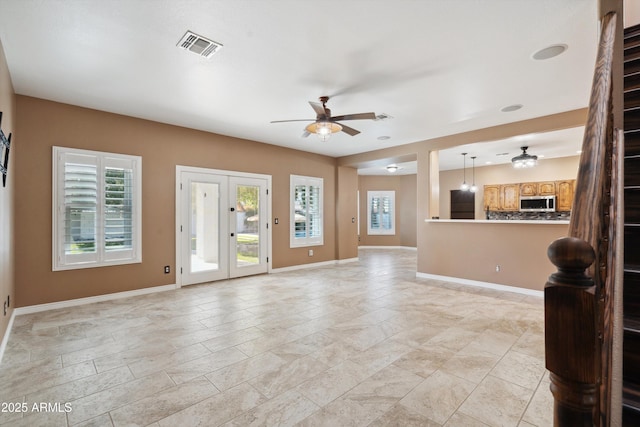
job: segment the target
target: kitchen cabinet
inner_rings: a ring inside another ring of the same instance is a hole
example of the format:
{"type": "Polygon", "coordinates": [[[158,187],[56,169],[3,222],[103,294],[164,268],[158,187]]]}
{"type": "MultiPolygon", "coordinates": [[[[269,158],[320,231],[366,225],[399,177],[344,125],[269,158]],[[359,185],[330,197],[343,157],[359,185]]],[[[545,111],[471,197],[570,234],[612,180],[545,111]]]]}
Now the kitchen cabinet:
{"type": "Polygon", "coordinates": [[[555,182],[553,181],[548,181],[546,182],[539,182],[538,185],[538,194],[536,195],[545,196],[552,196],[556,194],[556,189],[555,182]]]}
{"type": "Polygon", "coordinates": [[[563,181],[555,181],[556,197],[556,211],[571,211],[574,196],[575,184],[575,180],[565,180],[563,181]]]}
{"type": "Polygon", "coordinates": [[[535,183],[524,183],[520,184],[520,195],[523,196],[536,196],[538,192],[538,183],[533,182],[535,183]]]}
{"type": "Polygon", "coordinates": [[[495,211],[500,210],[500,185],[484,185],[484,198],[483,205],[485,210],[495,211]]]}
{"type": "Polygon", "coordinates": [[[547,181],[543,182],[520,183],[520,196],[526,197],[527,196],[546,196],[550,195],[552,196],[556,194],[556,186],[554,181],[547,181]]]}
{"type": "Polygon", "coordinates": [[[509,211],[519,211],[519,194],[520,184],[505,184],[500,186],[500,206],[502,210],[509,211]]]}

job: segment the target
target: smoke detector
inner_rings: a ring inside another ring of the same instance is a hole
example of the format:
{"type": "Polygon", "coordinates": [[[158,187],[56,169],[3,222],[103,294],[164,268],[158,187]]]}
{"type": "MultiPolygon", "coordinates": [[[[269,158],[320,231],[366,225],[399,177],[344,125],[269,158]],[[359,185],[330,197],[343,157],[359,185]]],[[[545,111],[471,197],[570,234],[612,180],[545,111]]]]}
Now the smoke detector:
{"type": "Polygon", "coordinates": [[[215,54],[222,46],[222,44],[189,31],[188,30],[178,43],[177,46],[182,49],[190,51],[202,57],[209,58],[215,54]]]}

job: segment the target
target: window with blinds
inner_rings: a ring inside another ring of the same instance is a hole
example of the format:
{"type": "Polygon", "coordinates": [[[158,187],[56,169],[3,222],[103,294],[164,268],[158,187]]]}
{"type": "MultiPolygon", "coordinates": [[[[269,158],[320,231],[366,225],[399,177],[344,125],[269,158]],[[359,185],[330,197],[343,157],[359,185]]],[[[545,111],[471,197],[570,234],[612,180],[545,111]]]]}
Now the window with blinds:
{"type": "Polygon", "coordinates": [[[368,201],[368,235],[395,235],[395,191],[367,191],[368,201]]]}
{"type": "Polygon", "coordinates": [[[141,262],[141,157],[58,147],[54,147],[53,160],[53,270],[84,268],[141,262]]]}
{"type": "Polygon", "coordinates": [[[323,179],[319,178],[291,175],[290,179],[291,191],[291,216],[290,221],[291,227],[290,246],[295,247],[319,245],[323,245],[323,212],[322,208],[323,186],[323,179]]]}

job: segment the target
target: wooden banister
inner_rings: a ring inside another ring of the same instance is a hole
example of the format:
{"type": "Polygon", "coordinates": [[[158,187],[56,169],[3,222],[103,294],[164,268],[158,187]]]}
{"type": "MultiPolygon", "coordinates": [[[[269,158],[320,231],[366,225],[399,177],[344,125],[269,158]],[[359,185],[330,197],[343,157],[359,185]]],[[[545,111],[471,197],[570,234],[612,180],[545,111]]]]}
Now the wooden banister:
{"type": "Polygon", "coordinates": [[[602,27],[576,186],[568,237],[553,242],[548,249],[549,258],[558,269],[549,279],[545,287],[545,337],[546,367],[550,371],[551,389],[554,396],[554,426],[609,426],[611,408],[612,345],[614,334],[612,316],[616,279],[615,256],[621,237],[617,221],[610,219],[619,217],[620,164],[616,145],[623,146],[621,132],[614,142],[612,110],[612,70],[616,23],[616,13],[609,13],[602,19],[602,27]]]}

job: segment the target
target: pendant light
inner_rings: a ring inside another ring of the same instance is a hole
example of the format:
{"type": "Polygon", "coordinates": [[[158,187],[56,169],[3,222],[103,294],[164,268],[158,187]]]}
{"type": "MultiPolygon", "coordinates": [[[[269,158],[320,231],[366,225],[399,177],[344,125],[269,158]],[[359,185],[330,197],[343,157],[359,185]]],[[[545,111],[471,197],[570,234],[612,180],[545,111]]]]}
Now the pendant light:
{"type": "Polygon", "coordinates": [[[461,190],[463,191],[467,191],[469,190],[469,186],[466,182],[466,155],[469,153],[462,153],[463,157],[463,182],[460,187],[461,190]]]}
{"type": "Polygon", "coordinates": [[[472,156],[471,158],[473,163],[472,164],[473,183],[469,189],[470,191],[474,193],[477,191],[477,187],[475,184],[475,162],[476,156],[472,156]]]}

